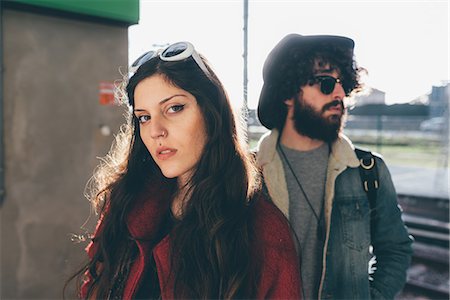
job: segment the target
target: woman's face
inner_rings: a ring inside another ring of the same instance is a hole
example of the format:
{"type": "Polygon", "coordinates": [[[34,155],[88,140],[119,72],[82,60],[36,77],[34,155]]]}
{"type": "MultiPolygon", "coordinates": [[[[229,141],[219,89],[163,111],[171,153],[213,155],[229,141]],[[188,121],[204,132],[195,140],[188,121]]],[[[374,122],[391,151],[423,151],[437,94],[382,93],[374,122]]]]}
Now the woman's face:
{"type": "Polygon", "coordinates": [[[154,75],[141,81],[137,86],[134,93],[135,104],[134,113],[139,121],[141,139],[166,178],[178,178],[179,184],[185,184],[192,174],[203,152],[204,147],[207,141],[207,137],[204,119],[196,99],[192,94],[173,85],[160,75],[154,75]]]}

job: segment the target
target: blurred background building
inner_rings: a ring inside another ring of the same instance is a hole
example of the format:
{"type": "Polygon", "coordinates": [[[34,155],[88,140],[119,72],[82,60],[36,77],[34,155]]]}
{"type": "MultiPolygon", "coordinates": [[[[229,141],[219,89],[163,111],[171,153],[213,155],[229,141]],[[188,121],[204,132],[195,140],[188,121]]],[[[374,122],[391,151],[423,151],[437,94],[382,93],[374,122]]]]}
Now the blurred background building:
{"type": "MultiPolygon", "coordinates": [[[[0,105],[1,143],[0,147],[1,233],[1,275],[0,299],[62,299],[62,289],[65,281],[80,266],[85,257],[83,249],[86,244],[74,244],[71,240],[71,233],[81,233],[83,222],[90,214],[89,203],[83,196],[85,185],[98,161],[95,157],[104,156],[109,149],[115,132],[123,120],[121,108],[113,103],[112,83],[121,78],[116,65],[128,66],[128,26],[138,22],[139,10],[138,0],[116,1],[93,0],[89,1],[2,0],[0,8],[1,27],[0,46],[1,68],[0,105]]],[[[94,214],[85,227],[90,231],[96,218],[94,214]]],[[[75,298],[74,292],[70,289],[68,298],[75,298]]]]}
{"type": "Polygon", "coordinates": [[[383,105],[386,104],[385,99],[385,92],[382,91],[374,88],[369,88],[369,90],[363,95],[357,96],[355,97],[356,105],[361,106],[371,104],[379,104],[383,105]]]}

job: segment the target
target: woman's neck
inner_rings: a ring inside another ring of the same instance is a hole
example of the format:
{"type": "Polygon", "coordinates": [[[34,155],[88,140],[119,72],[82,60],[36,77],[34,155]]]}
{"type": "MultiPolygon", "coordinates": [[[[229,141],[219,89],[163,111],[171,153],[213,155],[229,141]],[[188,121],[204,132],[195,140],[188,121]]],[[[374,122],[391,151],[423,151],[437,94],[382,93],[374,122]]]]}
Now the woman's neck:
{"type": "Polygon", "coordinates": [[[171,210],[174,217],[178,219],[181,219],[182,215],[183,215],[184,209],[189,198],[187,194],[189,192],[189,188],[186,184],[180,185],[180,182],[178,191],[175,194],[172,199],[171,206],[171,210]]]}

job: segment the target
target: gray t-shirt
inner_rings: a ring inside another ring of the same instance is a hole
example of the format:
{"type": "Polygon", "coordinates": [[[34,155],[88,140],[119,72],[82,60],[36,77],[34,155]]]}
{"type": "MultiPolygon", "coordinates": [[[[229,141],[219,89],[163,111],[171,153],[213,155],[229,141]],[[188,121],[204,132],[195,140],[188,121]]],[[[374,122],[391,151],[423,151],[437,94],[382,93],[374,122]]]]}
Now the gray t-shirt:
{"type": "Polygon", "coordinates": [[[329,153],[329,146],[325,142],[323,145],[310,151],[299,151],[288,148],[282,145],[281,146],[289,162],[288,164],[280,150],[278,149],[279,154],[282,160],[289,194],[289,218],[294,231],[298,240],[301,264],[302,285],[304,293],[306,299],[317,299],[321,273],[322,269],[322,256],[325,234],[323,210],[324,196],[326,176],[329,153]],[[296,180],[295,175],[307,196],[306,199],[296,180]],[[313,209],[313,211],[308,203],[307,198],[313,209]],[[288,165],[292,167],[293,173],[288,165]]]}

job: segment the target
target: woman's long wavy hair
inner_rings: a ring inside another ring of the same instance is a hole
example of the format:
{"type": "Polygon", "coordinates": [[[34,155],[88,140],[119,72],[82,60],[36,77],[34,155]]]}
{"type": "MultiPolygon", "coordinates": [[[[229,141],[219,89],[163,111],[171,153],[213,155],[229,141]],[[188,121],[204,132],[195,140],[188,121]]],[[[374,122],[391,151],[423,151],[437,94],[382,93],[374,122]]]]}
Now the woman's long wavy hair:
{"type": "Polygon", "coordinates": [[[119,133],[109,154],[97,170],[91,182],[92,201],[102,217],[102,229],[94,239],[98,246],[95,255],[78,274],[79,279],[88,270],[94,279],[89,289],[87,298],[95,293],[97,298],[106,298],[113,287],[115,275],[129,264],[136,249],[134,242],[130,242],[126,221],[127,214],[146,186],[163,182],[174,194],[178,190],[176,179],[165,178],[146,148],[141,138],[138,119],[132,115],[134,105],[134,91],[141,81],[153,75],[161,75],[171,84],[191,93],[196,99],[205,120],[207,143],[188,185],[189,199],[185,202],[181,220],[171,231],[171,275],[174,282],[174,294],[176,298],[212,299],[217,298],[254,298],[259,274],[255,258],[251,253],[252,233],[250,200],[260,185],[252,158],[245,149],[242,136],[225,90],[205,59],[204,60],[211,74],[205,74],[196,64],[192,58],[177,62],[165,62],[156,57],[141,66],[129,80],[123,94],[128,109],[127,122],[119,133]],[[98,263],[103,265],[99,272],[98,263]]]}

